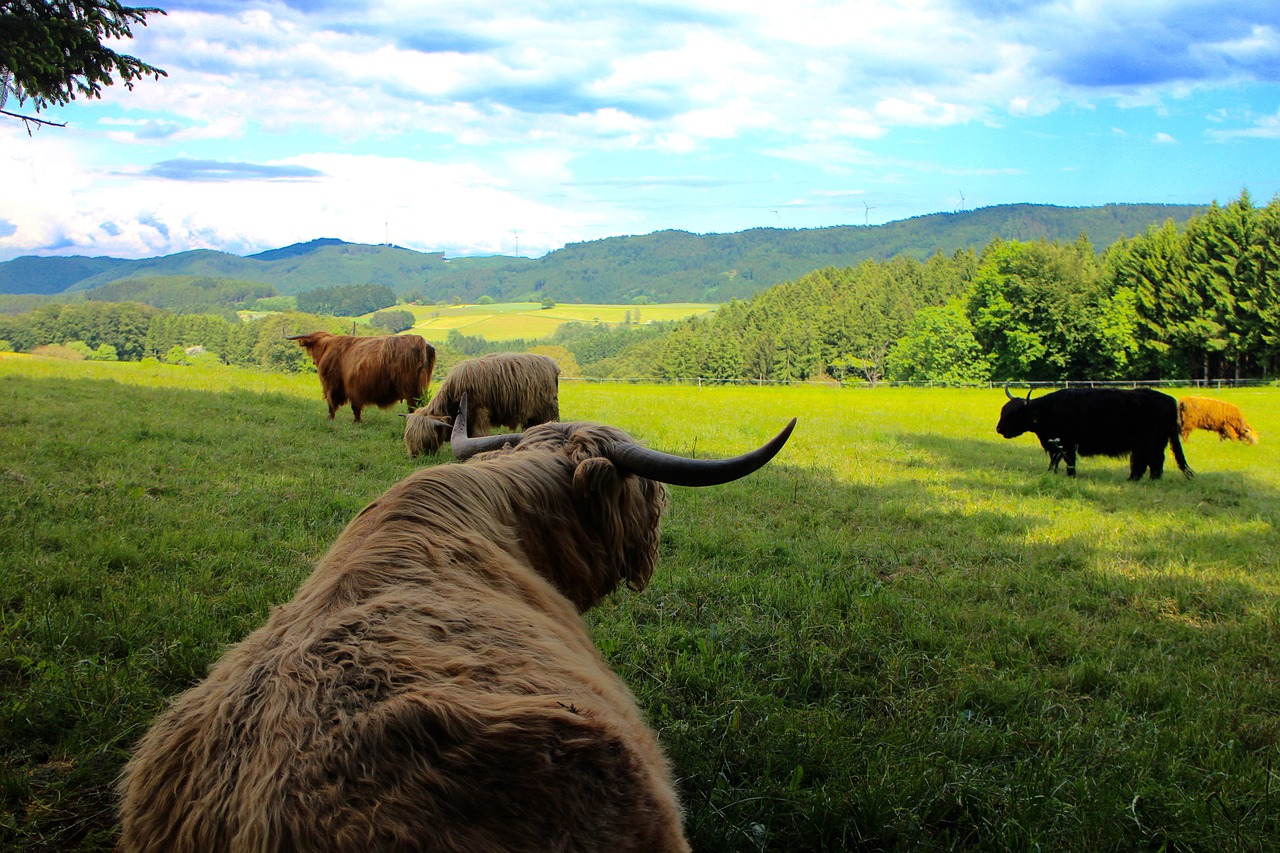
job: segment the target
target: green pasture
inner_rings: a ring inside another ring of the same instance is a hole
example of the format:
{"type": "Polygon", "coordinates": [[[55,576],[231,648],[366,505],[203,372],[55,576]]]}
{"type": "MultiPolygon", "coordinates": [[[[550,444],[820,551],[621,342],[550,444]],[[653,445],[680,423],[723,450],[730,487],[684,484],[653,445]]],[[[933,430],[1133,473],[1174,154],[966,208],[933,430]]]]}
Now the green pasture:
{"type": "MultiPolygon", "coordinates": [[[[658,568],[649,590],[619,593],[587,616],[600,649],[635,694],[673,761],[696,851],[981,850],[1273,850],[1280,835],[1280,387],[1214,391],[1240,406],[1263,438],[1256,448],[1197,433],[1186,444],[1195,479],[1183,480],[1169,460],[1163,481],[1128,483],[1125,461],[1083,458],[1076,480],[1046,473],[1047,458],[1033,437],[1004,441],[994,431],[1003,391],[678,386],[562,383],[562,416],[615,423],[659,449],[699,456],[732,455],[759,444],[795,415],[800,424],[778,459],[746,480],[711,489],[672,488],[658,568]]],[[[0,355],[0,850],[110,850],[114,833],[113,781],[133,744],[170,697],[199,680],[224,647],[245,635],[294,590],[349,519],[393,482],[421,464],[451,464],[451,458],[409,460],[394,411],[367,411],[361,425],[344,409],[330,422],[315,378],[219,368],[59,361],[0,355]]]]}
{"type": "Polygon", "coordinates": [[[648,305],[560,304],[544,310],[538,302],[450,306],[398,306],[415,314],[415,324],[410,333],[418,334],[433,342],[444,342],[450,332],[456,330],[468,336],[480,336],[492,341],[541,338],[553,334],[558,327],[568,322],[623,324],[630,315],[633,322],[669,321],[712,312],[717,305],[697,303],[675,303],[648,305]]]}

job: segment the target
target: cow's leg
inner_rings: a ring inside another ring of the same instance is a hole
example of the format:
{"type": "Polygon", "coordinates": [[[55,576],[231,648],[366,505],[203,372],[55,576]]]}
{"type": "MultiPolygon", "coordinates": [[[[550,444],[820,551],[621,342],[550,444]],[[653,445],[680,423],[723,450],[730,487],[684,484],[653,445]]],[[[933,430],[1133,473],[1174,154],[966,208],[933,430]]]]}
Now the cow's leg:
{"type": "Polygon", "coordinates": [[[361,422],[361,413],[362,407],[354,402],[352,404],[352,409],[354,417],[354,422],[361,422]]]}
{"type": "Polygon", "coordinates": [[[1135,450],[1131,455],[1130,476],[1129,481],[1139,481],[1145,472],[1150,469],[1152,479],[1158,479],[1160,475],[1158,467],[1154,457],[1144,450],[1135,450]]]}
{"type": "Polygon", "coordinates": [[[1076,477],[1076,445],[1072,444],[1065,447],[1063,451],[1067,464],[1067,476],[1072,477],[1076,477]]]}
{"type": "Polygon", "coordinates": [[[1157,480],[1162,477],[1163,468],[1165,457],[1165,445],[1162,444],[1158,449],[1153,451],[1149,461],[1150,479],[1157,480]]]}

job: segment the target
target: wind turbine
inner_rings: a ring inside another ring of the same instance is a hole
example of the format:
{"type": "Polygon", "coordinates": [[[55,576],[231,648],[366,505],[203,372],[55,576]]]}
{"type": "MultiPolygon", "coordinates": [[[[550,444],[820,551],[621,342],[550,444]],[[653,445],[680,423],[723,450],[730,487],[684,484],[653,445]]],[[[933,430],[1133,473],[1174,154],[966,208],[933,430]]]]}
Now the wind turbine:
{"type": "Polygon", "coordinates": [[[870,209],[876,209],[873,207],[868,206],[866,201],[863,199],[864,209],[864,227],[869,224],[869,213],[870,209]]]}
{"type": "Polygon", "coordinates": [[[966,206],[966,200],[962,190],[960,190],[960,209],[964,210],[966,206]]]}

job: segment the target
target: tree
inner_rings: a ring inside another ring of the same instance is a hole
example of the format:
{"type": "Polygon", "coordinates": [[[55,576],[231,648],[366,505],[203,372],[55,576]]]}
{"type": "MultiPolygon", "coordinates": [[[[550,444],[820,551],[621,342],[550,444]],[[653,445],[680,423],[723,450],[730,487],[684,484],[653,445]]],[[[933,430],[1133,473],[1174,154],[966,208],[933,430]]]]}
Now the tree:
{"type": "Polygon", "coordinates": [[[160,8],[131,7],[109,0],[0,0],[0,114],[36,124],[57,124],[36,117],[9,112],[3,109],[9,93],[22,105],[29,100],[37,113],[53,105],[65,105],[80,95],[100,99],[102,86],[113,84],[114,75],[131,91],[136,80],[149,76],[157,80],[167,73],[132,56],[121,54],[104,46],[101,40],[132,38],[131,24],[146,25],[147,14],[165,14],[160,8]]]}
{"type": "Polygon", "coordinates": [[[1258,212],[1248,258],[1253,286],[1249,301],[1255,317],[1255,334],[1259,349],[1258,360],[1264,376],[1270,371],[1273,375],[1280,364],[1280,198],[1276,198],[1258,212]]]}
{"type": "Polygon", "coordinates": [[[1098,369],[1098,328],[1108,295],[1091,245],[1083,237],[1073,244],[1001,242],[992,243],[984,252],[982,263],[974,276],[967,308],[976,339],[993,358],[993,372],[997,379],[1052,380],[1090,378],[1098,369]]]}
{"type": "Polygon", "coordinates": [[[383,328],[393,333],[397,333],[412,328],[415,322],[415,318],[411,311],[400,309],[390,309],[375,312],[370,319],[370,324],[376,328],[383,328]]]}
{"type": "Polygon", "coordinates": [[[1128,289],[1134,293],[1135,335],[1138,345],[1138,362],[1150,378],[1162,378],[1168,375],[1187,376],[1180,358],[1182,345],[1179,330],[1185,322],[1185,299],[1177,299],[1178,283],[1186,280],[1184,248],[1175,224],[1167,219],[1161,228],[1149,226],[1144,234],[1118,245],[1113,256],[1113,277],[1116,290],[1128,289]]]}
{"type": "Polygon", "coordinates": [[[894,380],[939,382],[945,384],[985,383],[991,376],[990,358],[983,354],[963,305],[957,301],[942,307],[925,308],[917,312],[906,335],[898,341],[888,355],[889,374],[894,380]]]}

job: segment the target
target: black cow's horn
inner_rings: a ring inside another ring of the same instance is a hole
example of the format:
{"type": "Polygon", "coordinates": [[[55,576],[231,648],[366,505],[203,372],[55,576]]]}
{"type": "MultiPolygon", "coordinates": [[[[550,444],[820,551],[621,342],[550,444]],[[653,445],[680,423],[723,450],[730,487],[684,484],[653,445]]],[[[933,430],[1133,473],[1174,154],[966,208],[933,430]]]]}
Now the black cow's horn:
{"type": "MultiPolygon", "coordinates": [[[[1004,390],[1009,400],[1013,400],[1017,399],[1012,394],[1009,389],[1009,382],[1005,383],[1004,390]]],[[[1029,401],[1033,392],[1033,388],[1030,385],[1025,399],[1029,401]]]]}

